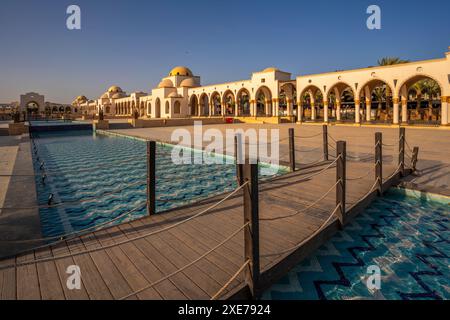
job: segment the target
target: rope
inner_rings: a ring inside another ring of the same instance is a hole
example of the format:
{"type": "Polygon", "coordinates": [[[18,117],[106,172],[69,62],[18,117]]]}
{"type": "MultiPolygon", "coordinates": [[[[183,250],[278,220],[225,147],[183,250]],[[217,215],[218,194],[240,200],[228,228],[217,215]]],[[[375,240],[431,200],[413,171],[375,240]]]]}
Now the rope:
{"type": "Polygon", "coordinates": [[[11,268],[15,268],[28,265],[43,262],[47,262],[67,258],[95,252],[115,247],[132,242],[166,231],[170,230],[178,226],[188,222],[202,215],[215,208],[230,198],[250,182],[247,181],[225,197],[213,205],[186,219],[161,229],[138,236],[121,241],[116,243],[87,250],[77,252],[54,257],[43,258],[26,261],[20,263],[16,263],[4,266],[0,266],[0,270],[11,268]]]}
{"type": "Polygon", "coordinates": [[[223,245],[230,240],[251,223],[249,222],[248,222],[242,226],[221,242],[217,245],[206,252],[193,261],[175,271],[152,283],[121,298],[118,300],[125,300],[142,292],[148,289],[153,287],[158,284],[166,280],[183,271],[193,265],[207,256],[223,245]]]}
{"type": "Polygon", "coordinates": [[[322,149],[320,148],[315,148],[307,150],[301,150],[297,148],[293,149],[297,152],[301,152],[306,153],[317,151],[322,149]]]}
{"type": "Polygon", "coordinates": [[[397,174],[402,165],[402,163],[400,163],[397,168],[388,178],[384,179],[383,180],[383,181],[387,181],[397,174]]]}
{"type": "Polygon", "coordinates": [[[323,229],[331,220],[336,212],[340,207],[340,203],[334,210],[329,217],[315,232],[298,244],[286,250],[284,250],[280,252],[261,255],[261,258],[265,258],[269,257],[278,256],[291,252],[302,246],[316,235],[323,230],[323,229]]]}
{"type": "Polygon", "coordinates": [[[235,280],[244,269],[244,268],[250,264],[250,260],[247,260],[239,269],[221,289],[213,296],[212,296],[211,300],[217,300],[218,298],[229,285],[235,280]]]}
{"type": "MultiPolygon", "coordinates": [[[[32,239],[20,240],[1,240],[1,242],[14,243],[29,243],[43,241],[60,240],[60,241],[27,250],[27,251],[31,251],[44,248],[49,246],[53,246],[59,242],[67,240],[68,237],[75,236],[79,235],[91,230],[105,226],[114,222],[144,208],[148,202],[145,202],[144,204],[122,214],[113,219],[94,226],[89,227],[85,229],[80,230],[69,233],[63,235],[32,239]]],[[[99,231],[102,229],[97,229],[95,231],[99,231]]]]}
{"type": "Polygon", "coordinates": [[[296,138],[303,139],[307,139],[314,138],[318,136],[323,135],[323,133],[319,133],[314,135],[308,136],[293,136],[296,138]]]}
{"type": "Polygon", "coordinates": [[[296,216],[301,213],[306,211],[315,206],[327,196],[342,180],[340,178],[323,196],[313,203],[305,208],[294,213],[289,215],[275,217],[273,218],[260,218],[260,221],[274,221],[292,217],[296,216]]]}
{"type": "Polygon", "coordinates": [[[346,180],[349,181],[353,181],[360,180],[367,177],[371,174],[372,174],[372,171],[368,171],[368,173],[364,175],[358,177],[352,178],[348,178],[347,176],[346,180]]]}
{"type": "Polygon", "coordinates": [[[63,202],[51,205],[42,205],[27,207],[6,207],[0,208],[0,210],[25,210],[42,209],[46,209],[55,208],[67,205],[76,204],[81,204],[88,201],[97,199],[100,197],[104,197],[117,193],[119,193],[131,187],[142,184],[142,182],[136,182],[125,187],[110,191],[105,193],[101,195],[89,197],[85,198],[85,199],[69,201],[67,202],[63,202]]]}

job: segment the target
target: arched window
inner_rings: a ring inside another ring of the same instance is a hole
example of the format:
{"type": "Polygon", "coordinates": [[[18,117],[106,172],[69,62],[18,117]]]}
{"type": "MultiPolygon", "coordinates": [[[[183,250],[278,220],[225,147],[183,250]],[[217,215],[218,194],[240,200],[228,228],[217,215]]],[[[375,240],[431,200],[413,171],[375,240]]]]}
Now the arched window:
{"type": "Polygon", "coordinates": [[[152,111],[152,108],[151,103],[148,103],[147,108],[147,114],[151,115],[152,111]]]}
{"type": "Polygon", "coordinates": [[[170,113],[170,105],[168,101],[166,101],[165,108],[165,113],[168,114],[170,113]]]}
{"type": "Polygon", "coordinates": [[[174,114],[180,114],[181,112],[181,106],[179,101],[176,101],[174,105],[174,114]]]}

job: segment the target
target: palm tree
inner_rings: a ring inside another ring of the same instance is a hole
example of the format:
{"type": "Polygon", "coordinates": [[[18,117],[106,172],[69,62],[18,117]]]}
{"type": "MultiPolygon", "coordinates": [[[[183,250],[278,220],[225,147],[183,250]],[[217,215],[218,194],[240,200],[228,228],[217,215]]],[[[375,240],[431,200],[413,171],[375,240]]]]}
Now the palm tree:
{"type": "Polygon", "coordinates": [[[384,57],[378,60],[378,65],[380,66],[384,66],[401,64],[411,62],[408,60],[404,60],[398,57],[384,57]]]}
{"type": "MultiPolygon", "coordinates": [[[[398,57],[384,57],[378,60],[378,65],[381,66],[386,66],[393,65],[402,64],[410,62],[409,60],[404,60],[398,57]]],[[[390,108],[390,106],[389,99],[391,95],[390,89],[387,85],[386,90],[386,107],[387,113],[390,108]]]]}
{"type": "MultiPolygon", "coordinates": [[[[377,112],[377,117],[378,119],[381,115],[382,107],[382,102],[385,100],[386,92],[387,87],[383,86],[379,86],[374,89],[372,93],[378,103],[377,112]]],[[[385,111],[388,113],[388,110],[385,111]]]]}

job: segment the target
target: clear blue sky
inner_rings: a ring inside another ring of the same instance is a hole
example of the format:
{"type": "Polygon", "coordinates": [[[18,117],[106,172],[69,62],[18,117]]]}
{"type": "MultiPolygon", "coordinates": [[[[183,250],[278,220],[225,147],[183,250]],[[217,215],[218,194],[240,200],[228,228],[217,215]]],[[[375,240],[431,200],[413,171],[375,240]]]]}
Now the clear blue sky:
{"type": "Polygon", "coordinates": [[[64,103],[81,94],[95,99],[111,85],[116,84],[128,92],[141,90],[148,93],[175,65],[186,65],[207,84],[246,79],[250,77],[251,72],[272,66],[300,75],[373,65],[383,56],[398,56],[405,59],[416,60],[442,57],[450,43],[450,0],[409,1],[323,0],[306,1],[298,0],[191,0],[152,1],[56,0],[2,0],[0,8],[0,102],[16,101],[21,93],[36,91],[46,95],[47,100],[64,103]],[[70,31],[66,29],[66,7],[71,4],[80,5],[82,12],[82,31],[70,31]],[[366,26],[366,8],[373,3],[382,8],[382,31],[369,31],[366,26]]]}

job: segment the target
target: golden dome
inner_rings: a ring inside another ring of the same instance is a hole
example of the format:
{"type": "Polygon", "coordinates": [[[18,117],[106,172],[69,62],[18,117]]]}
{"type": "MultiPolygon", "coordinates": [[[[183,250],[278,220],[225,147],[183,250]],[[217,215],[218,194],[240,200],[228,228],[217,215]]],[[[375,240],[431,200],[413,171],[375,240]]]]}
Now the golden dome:
{"type": "Polygon", "coordinates": [[[108,90],[109,93],[116,93],[123,92],[121,88],[117,86],[111,86],[108,90]]]}
{"type": "Polygon", "coordinates": [[[192,77],[193,75],[192,71],[189,68],[181,66],[179,66],[174,68],[170,71],[169,76],[187,76],[192,77]]]}
{"type": "Polygon", "coordinates": [[[195,81],[193,81],[195,80],[191,78],[189,79],[185,79],[180,83],[180,87],[197,87],[197,85],[195,81]]]}
{"type": "Polygon", "coordinates": [[[87,101],[88,100],[87,97],[82,95],[83,96],[78,96],[76,99],[76,100],[81,101],[87,101]]]}
{"type": "Polygon", "coordinates": [[[158,88],[161,88],[174,87],[174,86],[171,80],[167,79],[164,80],[159,83],[158,88]]]}
{"type": "Polygon", "coordinates": [[[269,67],[271,68],[267,68],[262,71],[263,72],[275,72],[280,70],[274,67],[269,67]]]}

